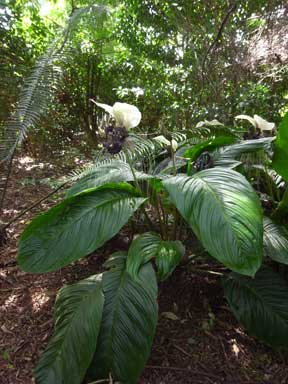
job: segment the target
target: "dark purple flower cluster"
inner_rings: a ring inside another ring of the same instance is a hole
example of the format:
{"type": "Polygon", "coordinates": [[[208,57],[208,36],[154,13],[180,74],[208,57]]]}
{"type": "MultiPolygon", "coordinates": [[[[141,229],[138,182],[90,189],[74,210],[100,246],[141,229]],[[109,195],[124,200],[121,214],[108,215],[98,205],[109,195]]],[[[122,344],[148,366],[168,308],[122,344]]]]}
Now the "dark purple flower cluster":
{"type": "Polygon", "coordinates": [[[104,146],[109,153],[112,154],[116,154],[120,152],[123,146],[125,140],[128,136],[128,134],[127,130],[123,127],[115,127],[114,125],[110,125],[105,128],[105,139],[104,146]]]}
{"type": "Polygon", "coordinates": [[[205,151],[194,161],[193,166],[196,172],[206,169],[213,168],[213,159],[211,155],[208,151],[205,151]]]}

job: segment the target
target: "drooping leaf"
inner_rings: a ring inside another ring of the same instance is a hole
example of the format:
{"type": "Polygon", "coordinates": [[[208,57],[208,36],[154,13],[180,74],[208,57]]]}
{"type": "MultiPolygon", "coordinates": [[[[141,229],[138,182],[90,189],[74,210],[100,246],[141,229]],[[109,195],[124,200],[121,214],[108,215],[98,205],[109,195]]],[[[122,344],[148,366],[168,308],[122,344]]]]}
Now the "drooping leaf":
{"type": "Polygon", "coordinates": [[[284,264],[288,264],[288,230],[283,226],[279,225],[275,223],[269,218],[265,217],[264,220],[264,253],[272,259],[276,261],[284,264]]]}
{"type": "Polygon", "coordinates": [[[102,322],[96,352],[88,374],[93,380],[102,379],[108,379],[110,371],[113,379],[125,383],[136,384],[147,359],[149,355],[157,321],[157,283],[155,273],[151,264],[149,263],[143,266],[139,273],[139,282],[134,281],[125,268],[126,255],[123,251],[113,255],[107,266],[111,267],[111,270],[103,274],[103,288],[105,299],[105,303],[102,322]]]}
{"type": "Polygon", "coordinates": [[[94,251],[115,235],[129,219],[130,217],[146,199],[135,195],[134,189],[129,185],[121,185],[115,184],[108,187],[104,187],[94,190],[90,190],[65,200],[51,209],[47,212],[39,216],[28,225],[22,234],[19,245],[18,263],[24,271],[40,273],[54,271],[94,251]]]}
{"type": "Polygon", "coordinates": [[[274,156],[272,162],[272,167],[288,182],[288,111],[284,117],[279,127],[275,144],[274,156]]]}
{"type": "Polygon", "coordinates": [[[95,275],[72,285],[64,287],[60,291],[56,301],[54,317],[55,319],[55,328],[47,347],[41,357],[35,371],[36,384],[81,384],[83,379],[90,364],[96,349],[98,335],[101,323],[102,314],[104,303],[104,296],[102,292],[101,281],[101,275],[95,275]]]}
{"type": "Polygon", "coordinates": [[[249,334],[255,336],[269,344],[275,346],[288,346],[288,285],[280,276],[267,267],[262,267],[253,279],[232,273],[229,278],[223,280],[224,293],[233,312],[239,322],[243,324],[249,334]]]}
{"type": "Polygon", "coordinates": [[[225,159],[221,159],[214,161],[213,159],[213,163],[214,167],[220,167],[234,169],[242,164],[242,162],[240,161],[235,160],[226,158],[225,159]]]}
{"type": "Polygon", "coordinates": [[[185,158],[189,158],[192,162],[193,161],[204,151],[211,151],[220,146],[224,146],[232,143],[235,142],[236,138],[232,136],[219,136],[214,138],[213,138],[201,143],[195,145],[189,149],[185,151],[184,156],[185,158]]]}
{"type": "Polygon", "coordinates": [[[157,250],[161,241],[161,239],[158,234],[151,232],[147,232],[137,237],[132,243],[128,251],[127,264],[127,270],[133,278],[133,279],[137,281],[138,273],[141,266],[145,264],[157,255],[157,250]]]}
{"type": "MultiPolygon", "coordinates": [[[[134,177],[131,170],[129,165],[122,161],[118,160],[110,163],[102,164],[89,168],[85,170],[79,175],[74,178],[79,180],[69,189],[67,193],[67,197],[75,195],[82,192],[87,189],[99,187],[106,184],[111,183],[116,183],[126,181],[133,181],[134,177]]],[[[135,170],[135,175],[137,179],[146,179],[152,177],[146,174],[139,172],[135,170]]]]}
{"type": "Polygon", "coordinates": [[[262,261],[263,233],[262,213],[258,197],[246,179],[241,174],[229,169],[213,168],[196,173],[193,177],[179,176],[165,180],[163,183],[180,213],[190,225],[198,238],[210,254],[232,270],[242,274],[253,276],[260,266],[262,261]]]}
{"type": "Polygon", "coordinates": [[[128,251],[127,264],[127,270],[133,278],[137,281],[139,270],[143,265],[152,259],[155,258],[157,269],[157,275],[160,280],[164,280],[170,275],[181,260],[185,252],[185,248],[180,241],[165,241],[161,239],[159,235],[155,233],[147,232],[137,237],[132,243],[128,251]]]}
{"type": "Polygon", "coordinates": [[[245,140],[219,149],[214,151],[213,156],[213,160],[219,167],[223,161],[239,159],[242,154],[249,153],[253,153],[262,150],[266,151],[270,149],[273,141],[275,140],[275,137],[269,137],[265,138],[251,140],[245,140]]]}
{"type": "Polygon", "coordinates": [[[185,253],[185,249],[183,245],[180,241],[162,241],[158,248],[158,252],[156,257],[157,275],[160,281],[164,280],[169,277],[176,267],[180,262],[185,253]]]}

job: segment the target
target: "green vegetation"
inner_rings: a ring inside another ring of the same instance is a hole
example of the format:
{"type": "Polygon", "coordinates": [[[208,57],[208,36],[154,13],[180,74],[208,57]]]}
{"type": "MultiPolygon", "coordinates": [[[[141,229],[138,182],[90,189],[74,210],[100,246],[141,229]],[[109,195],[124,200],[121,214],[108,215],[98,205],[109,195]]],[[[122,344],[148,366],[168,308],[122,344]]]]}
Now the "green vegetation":
{"type": "MultiPolygon", "coordinates": [[[[130,235],[125,249],[112,253],[103,264],[103,272],[62,288],[57,297],[54,310],[54,331],[35,369],[36,384],[108,382],[137,383],[150,353],[158,317],[158,283],[168,279],[179,265],[189,267],[201,258],[220,267],[214,273],[219,275],[229,307],[248,334],[275,348],[288,348],[288,285],[287,276],[288,254],[288,165],[287,58],[276,42],[284,29],[287,10],[283,1],[244,1],[237,3],[216,0],[206,1],[102,1],[98,2],[80,1],[42,2],[7,1],[2,6],[1,21],[3,69],[0,74],[3,79],[11,78],[2,90],[0,161],[3,169],[1,209],[4,203],[13,160],[19,148],[38,158],[73,154],[88,159],[90,163],[72,171],[55,191],[65,187],[65,196],[53,207],[38,216],[27,225],[20,238],[17,259],[20,269],[29,273],[46,273],[58,270],[94,253],[125,228],[130,235]]],[[[208,329],[213,328],[215,317],[210,307],[208,329]]]]}

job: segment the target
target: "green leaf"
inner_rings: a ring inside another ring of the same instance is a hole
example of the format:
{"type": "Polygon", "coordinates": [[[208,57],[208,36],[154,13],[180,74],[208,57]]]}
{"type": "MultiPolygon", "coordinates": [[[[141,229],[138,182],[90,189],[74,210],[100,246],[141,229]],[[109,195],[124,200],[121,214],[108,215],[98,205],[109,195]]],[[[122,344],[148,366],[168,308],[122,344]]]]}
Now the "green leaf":
{"type": "Polygon", "coordinates": [[[288,182],[288,111],[284,117],[278,129],[277,137],[275,142],[275,146],[274,155],[272,162],[272,167],[288,182]]]}
{"type": "Polygon", "coordinates": [[[222,281],[225,295],[232,310],[239,322],[243,324],[249,334],[255,336],[269,344],[275,346],[288,346],[288,285],[280,276],[267,267],[263,267],[257,273],[254,279],[234,274],[222,281]]]}
{"type": "Polygon", "coordinates": [[[272,143],[275,139],[275,137],[267,137],[269,138],[264,138],[252,140],[247,140],[227,146],[218,150],[214,151],[213,156],[214,164],[217,166],[221,166],[224,161],[224,163],[230,160],[239,159],[242,154],[249,153],[253,153],[262,150],[266,151],[270,149],[272,143]]]}
{"type": "Polygon", "coordinates": [[[133,278],[137,281],[139,271],[140,267],[149,261],[154,258],[156,259],[157,273],[159,279],[162,280],[166,279],[174,270],[181,260],[185,252],[185,248],[180,241],[163,241],[157,234],[149,232],[137,237],[132,243],[128,251],[127,266],[127,270],[133,278]]]}
{"type": "Polygon", "coordinates": [[[210,254],[232,270],[246,275],[253,276],[260,266],[262,261],[263,233],[262,212],[258,197],[246,179],[240,174],[230,169],[212,168],[198,173],[191,177],[179,176],[168,179],[163,182],[179,212],[190,225],[198,238],[210,254]]]}
{"type": "Polygon", "coordinates": [[[38,273],[54,271],[94,251],[115,235],[129,219],[130,217],[146,199],[141,197],[136,197],[134,189],[129,185],[116,185],[118,184],[94,190],[90,190],[70,198],[57,205],[45,213],[39,216],[28,225],[22,234],[19,245],[18,263],[21,269],[25,271],[38,273]]]}
{"type": "Polygon", "coordinates": [[[56,301],[54,314],[55,324],[53,335],[40,359],[35,371],[35,376],[37,384],[81,384],[83,379],[90,364],[96,349],[98,335],[101,323],[102,314],[104,303],[104,297],[101,287],[101,275],[96,275],[90,277],[75,284],[62,288],[59,293],[56,301]]]}
{"type": "MultiPolygon", "coordinates": [[[[122,161],[114,161],[107,164],[102,164],[83,171],[81,174],[74,177],[76,180],[81,179],[73,185],[67,192],[67,197],[75,195],[84,191],[85,190],[102,186],[103,185],[111,183],[116,183],[124,181],[133,181],[134,179],[132,172],[129,165],[122,161]]],[[[139,172],[135,170],[135,176],[139,179],[145,179],[152,177],[146,174],[139,172]]]]}
{"type": "Polygon", "coordinates": [[[158,234],[152,232],[148,232],[143,234],[139,236],[132,242],[130,247],[128,251],[127,264],[127,268],[126,266],[128,272],[135,281],[138,281],[138,273],[141,266],[145,264],[153,258],[156,257],[159,245],[161,243],[161,239],[158,234]]]}
{"type": "Polygon", "coordinates": [[[157,276],[160,281],[167,279],[172,273],[176,267],[180,262],[185,253],[185,248],[180,241],[162,241],[158,248],[158,251],[156,256],[157,276]]]}
{"type": "Polygon", "coordinates": [[[279,225],[275,223],[269,218],[265,217],[264,220],[264,253],[272,259],[276,261],[284,264],[288,264],[288,230],[283,226],[279,225]]]}
{"type": "Polygon", "coordinates": [[[103,274],[103,287],[105,299],[105,303],[101,328],[96,352],[88,374],[93,380],[102,379],[108,379],[110,371],[113,379],[125,383],[136,384],[143,369],[150,352],[152,342],[156,327],[158,310],[157,301],[157,283],[155,273],[151,264],[149,263],[143,266],[139,273],[139,282],[134,281],[126,270],[125,266],[126,256],[125,252],[120,252],[113,255],[107,265],[113,268],[103,274]]]}
{"type": "Polygon", "coordinates": [[[204,142],[195,145],[191,148],[185,151],[184,156],[185,158],[189,158],[193,162],[202,152],[206,150],[210,151],[220,146],[224,146],[232,143],[235,142],[236,138],[232,136],[220,136],[208,140],[204,142]]]}

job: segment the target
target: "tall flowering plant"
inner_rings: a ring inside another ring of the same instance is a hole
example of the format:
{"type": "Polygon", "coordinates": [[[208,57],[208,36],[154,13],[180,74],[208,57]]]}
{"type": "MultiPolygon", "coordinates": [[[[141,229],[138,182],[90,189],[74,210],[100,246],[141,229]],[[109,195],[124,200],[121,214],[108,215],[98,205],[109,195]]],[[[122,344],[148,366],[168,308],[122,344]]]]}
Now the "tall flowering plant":
{"type": "MultiPolygon", "coordinates": [[[[18,259],[20,268],[31,273],[46,273],[58,270],[73,262],[94,252],[117,234],[125,224],[131,223],[133,237],[126,250],[113,253],[103,265],[104,272],[61,289],[55,303],[55,325],[53,334],[35,370],[36,384],[60,383],[79,384],[90,380],[136,384],[148,357],[157,323],[157,282],[167,279],[182,260],[189,260],[184,244],[192,237],[200,242],[206,253],[222,264],[224,293],[233,312],[244,325],[249,333],[275,346],[288,346],[288,287],[285,281],[267,265],[262,265],[263,255],[275,261],[288,264],[288,230],[273,221],[273,216],[263,218],[263,212],[258,195],[243,174],[240,158],[243,153],[258,150],[271,152],[274,137],[240,141],[231,143],[231,137],[212,137],[195,145],[183,144],[159,136],[155,139],[170,147],[171,172],[156,172],[149,174],[137,171],[132,164],[117,160],[97,166],[81,177],[69,189],[64,200],[45,213],[35,218],[25,229],[20,239],[18,259]],[[139,210],[137,217],[141,225],[131,217],[139,210]]],[[[105,148],[112,154],[118,153],[123,147],[129,131],[140,123],[142,113],[134,106],[123,103],[116,103],[112,106],[95,103],[109,113],[111,120],[105,130],[105,148]]],[[[282,153],[280,145],[275,162],[282,173],[282,153]]]]}

